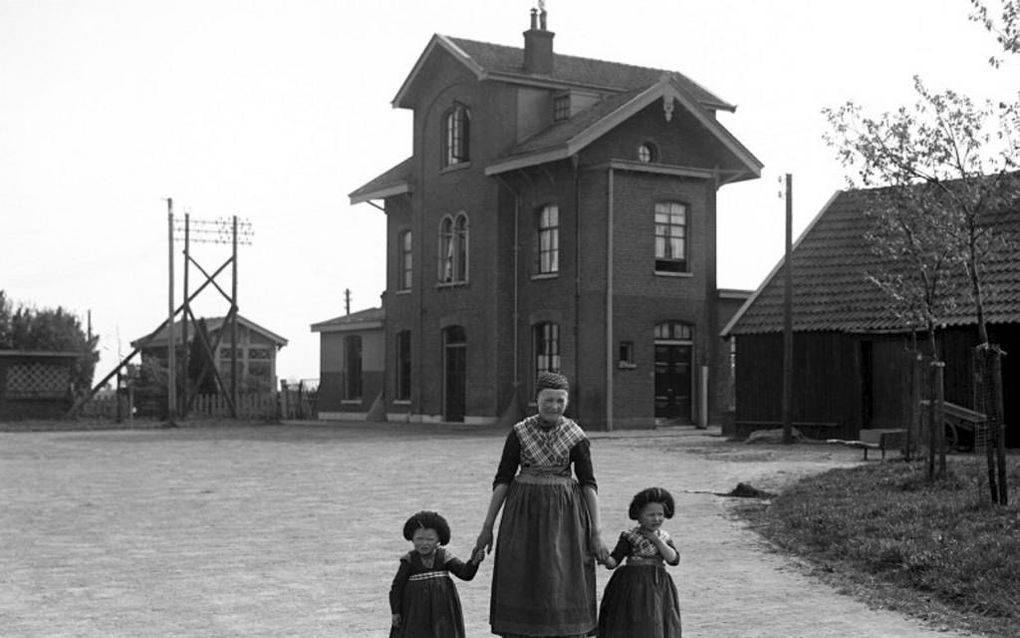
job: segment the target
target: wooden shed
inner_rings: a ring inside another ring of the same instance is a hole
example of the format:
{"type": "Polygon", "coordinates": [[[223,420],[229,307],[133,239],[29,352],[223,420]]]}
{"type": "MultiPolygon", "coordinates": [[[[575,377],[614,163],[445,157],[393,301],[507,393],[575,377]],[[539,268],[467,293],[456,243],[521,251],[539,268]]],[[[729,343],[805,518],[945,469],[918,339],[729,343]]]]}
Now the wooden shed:
{"type": "MultiPolygon", "coordinates": [[[[854,439],[862,428],[903,427],[910,415],[909,395],[914,337],[892,310],[887,297],[868,277],[883,265],[865,240],[872,223],[867,215],[868,191],[852,190],[836,192],[795,244],[792,255],[794,352],[792,420],[808,437],[854,439]]],[[[722,331],[723,338],[732,340],[735,372],[735,410],[732,434],[743,437],[753,430],[781,426],[782,411],[784,300],[783,264],[782,260],[722,331]]],[[[1016,422],[1020,417],[1020,330],[1020,246],[1012,241],[986,268],[986,315],[991,340],[1005,349],[1003,368],[1007,445],[1020,444],[1016,422]]],[[[939,332],[945,363],[945,399],[965,407],[974,407],[973,354],[978,338],[973,304],[963,303],[945,317],[945,324],[939,332]]],[[[995,221],[1003,235],[1020,236],[1020,212],[1011,210],[997,214],[995,221]]]]}

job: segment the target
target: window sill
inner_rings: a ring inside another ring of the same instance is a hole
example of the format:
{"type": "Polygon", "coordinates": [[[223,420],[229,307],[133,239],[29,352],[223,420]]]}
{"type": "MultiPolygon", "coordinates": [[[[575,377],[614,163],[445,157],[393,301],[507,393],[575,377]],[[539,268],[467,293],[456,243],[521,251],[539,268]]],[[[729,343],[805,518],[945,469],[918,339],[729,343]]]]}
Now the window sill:
{"type": "Polygon", "coordinates": [[[396,295],[408,295],[412,292],[410,288],[406,289],[399,289],[394,291],[395,296],[396,295]]]}
{"type": "Polygon", "coordinates": [[[406,406],[410,406],[411,404],[411,400],[409,399],[396,399],[391,403],[394,405],[406,406]]]}
{"type": "Polygon", "coordinates": [[[456,281],[452,282],[443,282],[437,283],[435,287],[438,289],[448,289],[462,287],[466,287],[469,283],[466,281],[456,281]]]}
{"type": "Polygon", "coordinates": [[[541,280],[557,279],[559,276],[558,270],[557,272],[543,273],[534,274],[530,277],[532,281],[541,280]]]}
{"type": "Polygon", "coordinates": [[[471,160],[467,160],[469,161],[460,162],[442,167],[439,172],[442,174],[454,172],[465,169],[470,168],[471,164],[471,160]]]}
{"type": "Polygon", "coordinates": [[[357,399],[342,399],[341,402],[342,405],[357,405],[359,406],[363,404],[363,400],[359,398],[357,399]]]}
{"type": "Polygon", "coordinates": [[[618,369],[628,370],[632,370],[637,368],[636,364],[623,361],[619,361],[617,365],[618,369]]]}
{"type": "Polygon", "coordinates": [[[693,272],[686,271],[682,272],[664,271],[655,270],[653,275],[657,276],[679,278],[693,278],[694,276],[693,272]]]}

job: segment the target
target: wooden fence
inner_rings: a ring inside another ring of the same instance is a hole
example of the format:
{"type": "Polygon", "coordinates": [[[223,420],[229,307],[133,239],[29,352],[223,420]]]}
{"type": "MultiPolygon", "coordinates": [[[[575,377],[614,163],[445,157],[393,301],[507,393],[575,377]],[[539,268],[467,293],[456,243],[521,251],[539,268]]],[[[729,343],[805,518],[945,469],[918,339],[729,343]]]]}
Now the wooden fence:
{"type": "MultiPolygon", "coordinates": [[[[84,405],[80,413],[83,418],[104,418],[129,421],[135,411],[132,399],[125,393],[119,396],[113,395],[95,397],[84,405]]],[[[239,396],[237,406],[237,418],[247,420],[270,420],[278,418],[280,414],[279,396],[277,391],[259,394],[243,394],[239,396]]],[[[209,418],[232,418],[230,406],[226,398],[219,394],[211,395],[196,395],[191,409],[187,416],[194,419],[209,418]]]]}

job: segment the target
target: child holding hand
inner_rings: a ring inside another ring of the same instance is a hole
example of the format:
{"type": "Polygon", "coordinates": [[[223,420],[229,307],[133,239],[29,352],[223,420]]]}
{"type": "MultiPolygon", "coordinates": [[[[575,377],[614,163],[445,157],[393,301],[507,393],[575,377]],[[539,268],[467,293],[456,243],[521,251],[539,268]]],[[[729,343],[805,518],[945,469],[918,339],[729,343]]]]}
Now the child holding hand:
{"type": "Polygon", "coordinates": [[[672,495],[663,488],[653,487],[643,490],[634,496],[629,508],[629,518],[638,522],[638,526],[621,533],[618,543],[604,564],[610,570],[614,569],[626,558],[626,565],[613,573],[606,587],[600,608],[598,630],[598,638],[679,638],[681,634],[681,622],[677,591],[674,581],[665,569],[665,564],[675,566],[679,564],[679,554],[671,538],[661,527],[664,519],[672,518],[675,506],[672,495]]]}
{"type": "Polygon", "coordinates": [[[411,516],[405,523],[403,531],[404,538],[413,543],[413,550],[401,557],[400,564],[389,594],[392,617],[390,634],[391,638],[465,638],[465,629],[460,601],[456,587],[449,574],[466,581],[472,580],[484,558],[484,550],[477,551],[466,564],[443,548],[450,540],[451,532],[447,522],[438,512],[422,511],[411,516]]]}

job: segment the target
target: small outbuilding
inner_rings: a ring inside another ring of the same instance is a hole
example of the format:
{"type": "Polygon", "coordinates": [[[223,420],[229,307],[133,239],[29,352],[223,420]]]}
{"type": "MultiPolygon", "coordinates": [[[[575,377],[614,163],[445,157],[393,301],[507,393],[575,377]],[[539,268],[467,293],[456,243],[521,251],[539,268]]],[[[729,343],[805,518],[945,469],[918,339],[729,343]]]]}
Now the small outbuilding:
{"type": "MultiPolygon", "coordinates": [[[[894,313],[886,295],[868,276],[883,266],[866,239],[873,223],[868,215],[868,190],[849,190],[836,193],[800,237],[793,248],[793,399],[791,409],[794,426],[812,437],[856,439],[861,428],[903,427],[912,414],[909,402],[914,338],[924,339],[924,335],[913,335],[894,313]]],[[[735,369],[735,416],[731,434],[739,436],[781,424],[782,410],[784,306],[784,264],[782,260],[721,332],[731,343],[735,369]]],[[[1020,246],[1013,240],[985,268],[985,310],[991,341],[1000,345],[1007,354],[1002,361],[1007,445],[1020,444],[1016,422],[1020,417],[1020,358],[1020,246]]],[[[960,406],[974,408],[973,349],[979,343],[973,304],[963,303],[947,316],[939,333],[945,364],[945,399],[960,406]]],[[[1020,210],[998,212],[994,224],[1004,236],[1020,237],[1020,210]]]]}

